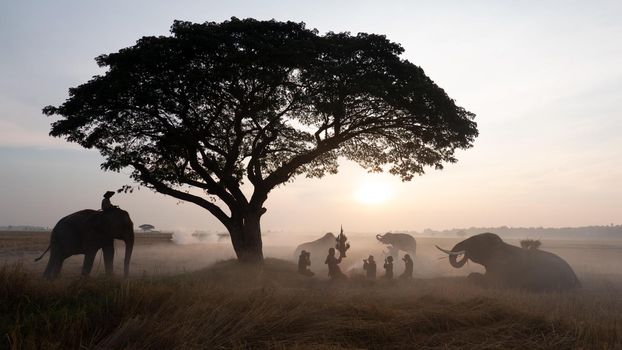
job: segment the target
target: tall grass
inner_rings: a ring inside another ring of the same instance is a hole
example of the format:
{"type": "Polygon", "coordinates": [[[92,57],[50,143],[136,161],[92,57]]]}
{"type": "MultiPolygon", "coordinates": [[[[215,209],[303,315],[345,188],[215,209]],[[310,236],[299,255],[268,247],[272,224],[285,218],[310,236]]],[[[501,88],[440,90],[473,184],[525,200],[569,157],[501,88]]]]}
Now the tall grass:
{"type": "Polygon", "coordinates": [[[359,277],[338,283],[296,275],[294,264],[269,258],[263,267],[246,267],[231,261],[220,262],[209,269],[172,277],[135,278],[127,280],[106,278],[72,279],[47,282],[29,274],[19,265],[3,266],[0,270],[0,327],[5,347],[13,349],[352,349],[437,349],[455,348],[474,349],[614,349],[622,347],[621,285],[600,280],[588,281],[584,290],[567,293],[536,294],[516,291],[482,290],[459,278],[444,278],[425,280],[371,282],[359,277]]]}

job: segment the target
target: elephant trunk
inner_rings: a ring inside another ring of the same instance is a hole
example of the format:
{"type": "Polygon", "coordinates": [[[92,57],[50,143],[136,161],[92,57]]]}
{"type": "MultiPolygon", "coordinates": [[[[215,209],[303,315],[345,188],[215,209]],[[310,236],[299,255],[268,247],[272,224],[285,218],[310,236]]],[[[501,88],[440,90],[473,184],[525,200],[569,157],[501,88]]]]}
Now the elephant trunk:
{"type": "Polygon", "coordinates": [[[441,248],[437,245],[436,248],[445,253],[448,254],[450,264],[455,268],[461,268],[466,263],[468,259],[467,255],[467,251],[463,249],[461,250],[461,246],[457,245],[451,250],[448,250],[441,248]],[[463,255],[462,259],[458,261],[457,257],[461,255],[463,255]]]}
{"type": "Polygon", "coordinates": [[[127,277],[129,276],[129,269],[131,257],[133,251],[134,241],[134,236],[133,231],[132,233],[129,237],[125,239],[125,247],[124,268],[124,276],[127,277]]]}
{"type": "Polygon", "coordinates": [[[453,247],[451,251],[455,253],[449,255],[449,261],[452,267],[456,268],[460,268],[464,266],[466,263],[468,259],[468,254],[466,248],[463,243],[464,242],[460,242],[453,247]],[[460,255],[463,254],[463,257],[459,260],[458,261],[458,256],[460,255]]]}
{"type": "Polygon", "coordinates": [[[384,237],[380,234],[377,234],[376,236],[377,240],[380,240],[384,237]]]}
{"type": "Polygon", "coordinates": [[[452,267],[456,268],[460,268],[463,266],[464,266],[468,259],[467,260],[466,253],[462,258],[462,259],[458,261],[457,258],[458,255],[450,255],[449,257],[449,261],[452,267]]]}

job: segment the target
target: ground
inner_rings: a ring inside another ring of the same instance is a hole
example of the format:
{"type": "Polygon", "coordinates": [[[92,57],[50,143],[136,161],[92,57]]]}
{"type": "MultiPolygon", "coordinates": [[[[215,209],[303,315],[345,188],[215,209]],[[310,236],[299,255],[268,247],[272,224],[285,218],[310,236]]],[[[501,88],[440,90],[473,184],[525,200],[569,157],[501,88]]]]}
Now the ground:
{"type": "MultiPolygon", "coordinates": [[[[0,270],[0,330],[3,336],[0,342],[5,347],[19,349],[353,349],[622,349],[622,275],[620,260],[622,249],[620,242],[543,242],[542,249],[549,249],[568,260],[585,286],[573,292],[543,294],[506,290],[486,290],[468,284],[464,275],[479,268],[453,269],[434,252],[434,243],[450,248],[459,238],[420,238],[414,279],[409,281],[367,281],[358,274],[358,259],[371,251],[380,257],[382,247],[372,245],[373,241],[352,237],[353,247],[343,268],[351,274],[350,280],[337,283],[327,281],[322,270],[312,279],[298,275],[291,254],[295,244],[281,245],[283,239],[266,237],[266,255],[271,256],[262,267],[243,266],[232,260],[228,242],[178,245],[169,242],[168,237],[144,235],[137,238],[131,279],[102,277],[103,265],[88,279],[78,278],[81,257],[71,258],[64,267],[62,279],[52,282],[42,281],[40,275],[48,258],[36,263],[31,260],[46,248],[48,233],[0,233],[0,256],[4,265],[0,270]]],[[[121,259],[117,258],[116,270],[120,272],[121,259]]],[[[121,243],[116,256],[123,257],[121,243]]]]}

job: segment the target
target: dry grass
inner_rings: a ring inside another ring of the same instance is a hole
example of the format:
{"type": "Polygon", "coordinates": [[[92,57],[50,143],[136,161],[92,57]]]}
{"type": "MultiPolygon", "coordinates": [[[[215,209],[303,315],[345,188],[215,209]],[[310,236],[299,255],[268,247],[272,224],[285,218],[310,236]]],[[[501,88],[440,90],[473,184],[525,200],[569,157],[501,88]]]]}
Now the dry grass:
{"type": "Polygon", "coordinates": [[[466,284],[463,278],[416,279],[411,281],[371,282],[359,277],[339,283],[318,279],[308,279],[295,274],[295,264],[269,258],[263,267],[246,267],[232,261],[220,262],[207,269],[176,276],[135,278],[129,280],[98,278],[83,280],[70,278],[50,283],[42,281],[19,265],[4,266],[0,271],[0,325],[6,346],[15,349],[339,349],[450,349],[622,349],[622,284],[600,279],[584,281],[585,289],[569,293],[534,294],[515,291],[484,290],[466,284]]]}

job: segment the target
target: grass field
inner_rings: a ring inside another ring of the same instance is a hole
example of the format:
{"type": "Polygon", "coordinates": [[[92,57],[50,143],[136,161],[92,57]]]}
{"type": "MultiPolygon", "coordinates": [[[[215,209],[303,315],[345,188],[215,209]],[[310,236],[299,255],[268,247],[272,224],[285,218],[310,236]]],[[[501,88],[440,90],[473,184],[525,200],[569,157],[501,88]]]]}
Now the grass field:
{"type": "MultiPolygon", "coordinates": [[[[272,257],[261,267],[246,267],[229,260],[231,253],[228,243],[175,245],[162,238],[147,236],[137,240],[130,279],[106,278],[97,269],[91,279],[77,277],[81,259],[73,256],[64,267],[62,279],[52,282],[41,281],[40,274],[47,258],[35,265],[31,259],[47,247],[46,235],[33,233],[16,237],[12,234],[0,234],[0,256],[5,264],[0,270],[0,328],[3,334],[2,346],[15,349],[358,349],[622,349],[622,273],[620,269],[621,245],[615,242],[543,242],[543,249],[551,250],[568,260],[578,273],[584,287],[574,292],[541,294],[504,290],[486,290],[468,284],[463,276],[470,270],[449,268],[446,260],[439,260],[433,249],[434,244],[450,247],[457,239],[419,239],[416,278],[410,281],[368,281],[358,275],[355,261],[373,248],[353,250],[351,256],[350,280],[337,283],[326,280],[321,271],[312,279],[297,275],[291,259],[292,247],[266,243],[265,254],[272,257]]],[[[122,245],[116,255],[122,257],[122,245]]]]}

